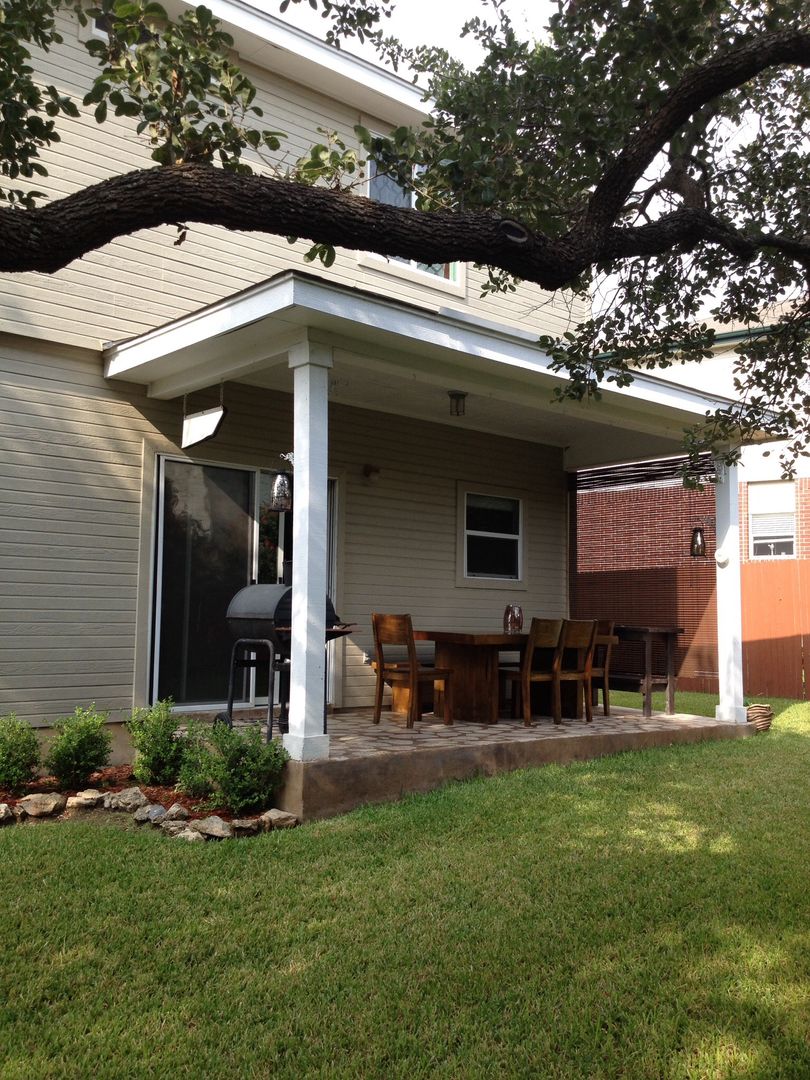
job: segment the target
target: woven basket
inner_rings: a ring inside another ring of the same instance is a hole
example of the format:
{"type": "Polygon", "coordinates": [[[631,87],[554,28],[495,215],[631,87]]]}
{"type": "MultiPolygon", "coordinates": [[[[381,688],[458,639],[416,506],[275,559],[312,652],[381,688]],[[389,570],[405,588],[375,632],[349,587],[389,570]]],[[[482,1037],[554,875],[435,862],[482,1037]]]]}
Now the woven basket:
{"type": "Polygon", "coordinates": [[[771,726],[773,718],[773,709],[767,704],[753,704],[748,707],[747,714],[748,723],[752,723],[758,732],[764,732],[769,730],[771,726]]]}

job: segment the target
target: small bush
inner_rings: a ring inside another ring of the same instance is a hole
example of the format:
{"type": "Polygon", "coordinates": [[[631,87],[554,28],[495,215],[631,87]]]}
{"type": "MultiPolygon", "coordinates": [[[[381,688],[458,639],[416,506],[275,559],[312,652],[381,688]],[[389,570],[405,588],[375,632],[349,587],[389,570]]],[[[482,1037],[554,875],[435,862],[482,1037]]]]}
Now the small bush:
{"type": "Polygon", "coordinates": [[[258,727],[250,727],[241,732],[229,728],[223,724],[217,724],[206,732],[197,727],[191,732],[177,787],[193,797],[207,798],[220,803],[235,813],[264,808],[270,804],[274,793],[279,784],[284,766],[289,756],[279,742],[265,743],[258,727]]]}
{"type": "Polygon", "coordinates": [[[216,788],[217,776],[217,760],[208,742],[209,729],[196,722],[189,722],[183,746],[182,759],[176,787],[193,798],[205,799],[211,796],[216,788]]]}
{"type": "Polygon", "coordinates": [[[177,731],[179,718],[171,713],[173,703],[171,699],[156,702],[151,708],[142,708],[134,710],[127,725],[132,741],[137,752],[133,773],[136,779],[143,784],[174,784],[178,779],[183,758],[185,736],[177,731]]]}
{"type": "Polygon", "coordinates": [[[0,717],[0,788],[16,790],[32,780],[40,760],[39,744],[33,728],[25,720],[19,720],[13,713],[0,717]]]}
{"type": "Polygon", "coordinates": [[[72,716],[61,718],[54,725],[58,733],[52,743],[45,763],[46,767],[57,779],[61,788],[78,787],[87,782],[91,773],[107,764],[111,750],[111,736],[106,727],[109,713],[95,711],[95,705],[88,708],[77,707],[72,716]]]}

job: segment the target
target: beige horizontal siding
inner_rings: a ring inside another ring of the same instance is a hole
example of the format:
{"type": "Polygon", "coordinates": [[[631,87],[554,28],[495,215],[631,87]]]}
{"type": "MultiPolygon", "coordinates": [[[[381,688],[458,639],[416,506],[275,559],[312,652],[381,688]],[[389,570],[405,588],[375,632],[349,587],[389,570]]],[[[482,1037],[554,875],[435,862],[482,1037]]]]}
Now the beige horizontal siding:
{"type": "MultiPolygon", "coordinates": [[[[395,271],[361,265],[355,252],[341,250],[331,270],[302,262],[309,243],[290,245],[282,238],[193,225],[185,243],[175,247],[176,230],[166,227],[122,238],[53,275],[25,274],[4,276],[0,288],[0,331],[95,349],[102,343],[137,335],[213,302],[291,267],[310,271],[336,283],[368,289],[404,302],[464,309],[492,320],[516,324],[536,332],[558,332],[568,327],[568,306],[528,285],[507,296],[483,298],[479,294],[485,275],[468,267],[465,295],[449,294],[433,286],[431,277],[405,279],[395,271]]],[[[114,118],[98,126],[88,109],[77,120],[59,120],[62,141],[43,156],[51,175],[36,185],[54,199],[110,176],[151,164],[147,149],[135,134],[133,122],[114,118]]],[[[356,122],[386,131],[386,119],[365,116],[308,88],[245,63],[244,68],[258,86],[257,102],[264,110],[264,125],[287,133],[286,149],[276,158],[291,163],[322,137],[317,128],[333,129],[351,143],[356,122]]],[[[75,18],[62,12],[57,19],[65,42],[47,55],[35,55],[35,65],[43,81],[53,82],[80,101],[97,70],[79,40],[75,18]]]]}
{"type": "MultiPolygon", "coordinates": [[[[98,352],[35,344],[22,338],[0,337],[0,714],[11,710],[41,725],[92,701],[120,717],[144,697],[148,653],[150,580],[149,557],[154,542],[152,497],[144,494],[154,473],[155,448],[178,455],[182,403],[150,400],[138,387],[104,381],[98,352]]],[[[565,497],[560,450],[333,404],[330,425],[330,473],[338,478],[339,566],[335,603],[342,618],[358,624],[358,633],[337,650],[339,705],[352,706],[371,703],[370,669],[363,664],[363,654],[371,649],[370,614],[372,610],[408,610],[422,626],[468,629],[499,629],[505,602],[517,600],[528,614],[562,615],[566,608],[565,497]],[[483,491],[513,490],[526,494],[528,586],[525,592],[456,587],[456,484],[460,479],[483,491]],[[374,485],[363,478],[363,464],[375,464],[381,471],[374,485]]],[[[216,440],[199,448],[198,459],[232,465],[272,467],[292,444],[291,398],[230,383],[225,390],[230,416],[216,440]]],[[[204,408],[210,395],[200,394],[194,404],[204,408]]]]}

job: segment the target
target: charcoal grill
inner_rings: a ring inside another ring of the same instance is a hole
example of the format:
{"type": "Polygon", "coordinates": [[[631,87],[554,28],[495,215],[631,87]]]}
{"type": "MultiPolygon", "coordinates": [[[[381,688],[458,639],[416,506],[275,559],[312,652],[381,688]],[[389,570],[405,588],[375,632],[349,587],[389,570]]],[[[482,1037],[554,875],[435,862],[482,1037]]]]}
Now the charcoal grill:
{"type": "MultiPolygon", "coordinates": [[[[216,720],[232,726],[236,678],[238,671],[267,664],[268,682],[267,742],[271,741],[274,716],[275,675],[279,673],[279,730],[285,734],[288,728],[292,588],[288,585],[253,584],[240,589],[231,600],[226,613],[227,625],[234,639],[230,666],[227,711],[217,715],[216,720]]],[[[349,631],[338,618],[331,600],[327,595],[326,602],[326,620],[327,640],[349,631]]]]}

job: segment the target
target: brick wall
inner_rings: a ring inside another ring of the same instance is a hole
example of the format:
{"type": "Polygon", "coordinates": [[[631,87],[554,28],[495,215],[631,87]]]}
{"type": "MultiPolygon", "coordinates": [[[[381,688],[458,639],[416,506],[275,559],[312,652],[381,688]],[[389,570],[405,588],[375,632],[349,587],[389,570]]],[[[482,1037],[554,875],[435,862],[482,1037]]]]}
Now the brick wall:
{"type": "MultiPolygon", "coordinates": [[[[714,490],[686,491],[678,481],[661,485],[578,492],[574,496],[576,511],[572,515],[571,570],[571,608],[575,616],[610,618],[623,624],[676,625],[685,628],[675,655],[681,688],[713,692],[717,690],[715,572],[712,554],[716,548],[714,490]],[[705,531],[707,558],[693,558],[690,554],[692,529],[701,524],[705,531]]],[[[615,667],[628,670],[638,669],[638,659],[631,646],[623,646],[615,651],[615,667]]],[[[663,671],[663,656],[655,658],[663,671]]]]}
{"type": "MultiPolygon", "coordinates": [[[[622,623],[677,625],[685,628],[676,653],[680,688],[717,692],[715,569],[713,555],[716,545],[714,489],[709,486],[702,492],[687,491],[677,482],[664,484],[572,493],[570,563],[572,616],[611,618],[622,623]],[[689,553],[692,528],[704,525],[707,557],[694,559],[689,553]]],[[[804,696],[795,689],[803,686],[803,644],[808,635],[801,603],[794,602],[796,593],[804,594],[804,572],[799,583],[793,581],[789,568],[800,569],[793,560],[749,560],[747,484],[742,483],[739,495],[741,556],[744,564],[752,564],[743,574],[743,647],[747,692],[804,696]],[[768,619],[762,617],[764,596],[768,596],[768,619]],[[775,662],[782,655],[785,665],[775,662]]],[[[797,560],[810,560],[810,478],[796,480],[797,560]]],[[[616,666],[630,669],[638,665],[627,650],[616,652],[616,666]]]]}

